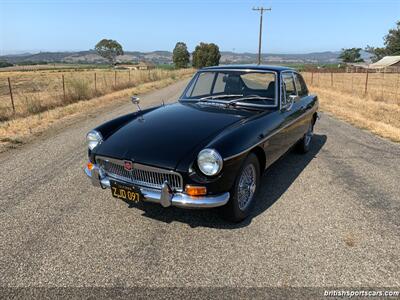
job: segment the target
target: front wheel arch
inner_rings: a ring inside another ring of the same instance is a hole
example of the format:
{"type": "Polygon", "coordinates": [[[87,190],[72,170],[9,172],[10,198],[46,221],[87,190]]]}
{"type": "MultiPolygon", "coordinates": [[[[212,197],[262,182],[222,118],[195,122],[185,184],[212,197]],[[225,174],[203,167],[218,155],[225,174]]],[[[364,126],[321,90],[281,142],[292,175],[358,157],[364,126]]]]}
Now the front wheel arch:
{"type": "Polygon", "coordinates": [[[254,153],[258,159],[260,167],[260,173],[261,175],[264,171],[266,166],[266,157],[265,152],[262,147],[258,146],[254,148],[248,153],[254,153]]]}
{"type": "Polygon", "coordinates": [[[250,151],[244,161],[236,177],[235,182],[233,186],[230,191],[230,198],[227,204],[221,207],[220,211],[223,217],[231,221],[235,222],[239,222],[243,220],[250,215],[253,208],[255,204],[257,193],[259,189],[261,178],[260,166],[259,160],[257,156],[254,152],[250,151]],[[247,206],[241,209],[239,204],[238,191],[240,180],[243,173],[244,168],[250,164],[253,164],[255,172],[255,183],[252,197],[247,201],[251,201],[247,206]]]}

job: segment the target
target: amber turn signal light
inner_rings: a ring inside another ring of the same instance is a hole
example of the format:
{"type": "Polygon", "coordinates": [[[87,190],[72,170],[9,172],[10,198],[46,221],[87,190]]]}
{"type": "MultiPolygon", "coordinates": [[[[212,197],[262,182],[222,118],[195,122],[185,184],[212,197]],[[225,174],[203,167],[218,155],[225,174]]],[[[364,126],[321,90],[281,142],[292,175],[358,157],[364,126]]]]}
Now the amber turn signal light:
{"type": "Polygon", "coordinates": [[[190,195],[191,196],[199,196],[206,195],[207,191],[207,188],[203,186],[200,186],[186,185],[185,190],[186,194],[190,195]]]}
{"type": "Polygon", "coordinates": [[[87,165],[88,170],[92,171],[91,170],[93,169],[94,165],[90,162],[88,162],[87,165]]]}

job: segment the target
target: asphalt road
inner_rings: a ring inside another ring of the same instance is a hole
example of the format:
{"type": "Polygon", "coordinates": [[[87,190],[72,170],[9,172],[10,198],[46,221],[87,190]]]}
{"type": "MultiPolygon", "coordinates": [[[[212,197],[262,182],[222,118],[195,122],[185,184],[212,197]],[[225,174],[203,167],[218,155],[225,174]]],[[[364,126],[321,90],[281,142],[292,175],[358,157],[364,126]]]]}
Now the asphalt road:
{"type": "MultiPolygon", "coordinates": [[[[400,146],[384,140],[323,114],[317,125],[312,150],[306,155],[290,153],[273,165],[262,177],[262,186],[255,211],[252,217],[240,224],[230,224],[219,218],[216,211],[184,210],[149,204],[132,207],[111,197],[110,191],[93,188],[82,171],[86,158],[85,133],[106,120],[137,108],[128,103],[98,116],[92,115],[51,135],[0,155],[0,286],[117,286],[121,287],[140,286],[158,287],[229,286],[234,287],[301,286],[400,286],[400,216],[400,146]]],[[[143,106],[161,102],[162,98],[171,101],[179,95],[185,83],[181,82],[142,97],[143,106]]]]}

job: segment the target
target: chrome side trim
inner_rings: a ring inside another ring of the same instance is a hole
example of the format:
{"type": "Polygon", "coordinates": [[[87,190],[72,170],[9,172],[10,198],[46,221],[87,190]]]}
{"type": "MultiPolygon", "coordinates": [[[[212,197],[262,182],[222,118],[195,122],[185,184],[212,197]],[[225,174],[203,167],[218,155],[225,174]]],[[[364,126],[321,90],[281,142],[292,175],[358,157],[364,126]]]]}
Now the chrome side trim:
{"type": "Polygon", "coordinates": [[[270,138],[286,128],[290,126],[296,122],[300,119],[314,112],[311,110],[293,120],[284,126],[278,129],[267,136],[255,144],[240,152],[234,155],[224,158],[224,161],[226,161],[239,156],[249,151],[254,148],[263,143],[270,138]]]}
{"type": "MultiPolygon", "coordinates": [[[[173,206],[183,208],[212,208],[222,206],[228,202],[231,194],[228,192],[216,195],[210,195],[195,197],[193,197],[181,192],[172,192],[166,181],[163,186],[162,190],[156,190],[143,187],[139,187],[144,197],[144,201],[161,204],[164,207],[173,206]]],[[[99,176],[98,167],[96,164],[91,172],[87,167],[83,170],[91,180],[93,185],[97,187],[110,188],[110,180],[107,176],[101,177],[99,176]]],[[[123,183],[129,183],[121,181],[123,183]]]]}

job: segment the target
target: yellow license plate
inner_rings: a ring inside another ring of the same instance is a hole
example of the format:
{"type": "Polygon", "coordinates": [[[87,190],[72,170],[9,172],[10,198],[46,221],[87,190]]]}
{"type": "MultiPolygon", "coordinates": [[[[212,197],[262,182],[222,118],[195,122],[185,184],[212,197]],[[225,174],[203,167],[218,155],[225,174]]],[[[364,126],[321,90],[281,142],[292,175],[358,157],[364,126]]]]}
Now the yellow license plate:
{"type": "Polygon", "coordinates": [[[144,197],[139,188],[133,186],[122,184],[118,182],[112,181],[110,181],[112,195],[113,197],[127,201],[137,202],[142,201],[144,197]]]}

